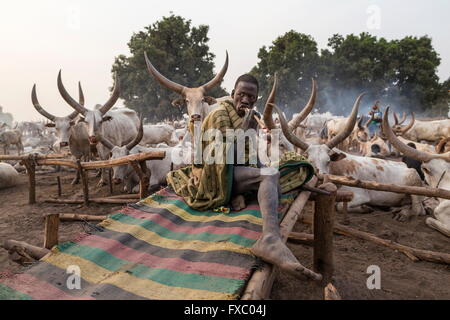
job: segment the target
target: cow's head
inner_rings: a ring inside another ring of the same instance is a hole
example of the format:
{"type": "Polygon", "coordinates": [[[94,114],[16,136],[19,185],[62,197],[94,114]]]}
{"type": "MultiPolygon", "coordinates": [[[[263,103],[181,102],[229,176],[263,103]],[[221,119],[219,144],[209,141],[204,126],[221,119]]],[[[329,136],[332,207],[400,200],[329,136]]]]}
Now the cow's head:
{"type": "MultiPolygon", "coordinates": [[[[430,153],[418,150],[407,145],[398,139],[389,125],[388,118],[389,108],[387,108],[384,115],[382,125],[383,131],[393,146],[400,152],[406,156],[422,162],[421,168],[425,176],[425,181],[432,187],[437,187],[443,178],[448,179],[450,175],[446,175],[450,172],[450,152],[439,154],[430,153]]],[[[446,181],[446,185],[448,186],[448,181],[446,181]]]]}
{"type": "MultiPolygon", "coordinates": [[[[56,135],[59,140],[59,146],[62,148],[68,146],[71,133],[71,127],[76,124],[76,117],[78,116],[78,112],[76,110],[67,116],[63,117],[57,117],[44,110],[37,99],[36,88],[35,84],[32,89],[32,93],[31,97],[34,108],[42,115],[50,121],[44,125],[49,128],[54,127],[56,131],[56,135]]],[[[79,82],[79,105],[84,107],[84,97],[80,82],[79,82]]]]}
{"type": "Polygon", "coordinates": [[[378,136],[378,133],[374,133],[376,134],[368,141],[364,143],[364,156],[369,157],[374,157],[383,158],[390,155],[391,154],[389,150],[389,148],[386,142],[382,138],[378,136]]]}
{"type": "Polygon", "coordinates": [[[413,112],[411,112],[411,120],[409,124],[407,125],[402,125],[403,123],[406,119],[406,113],[403,119],[399,122],[397,117],[395,113],[394,114],[394,124],[392,127],[393,132],[398,136],[402,136],[406,133],[413,127],[415,120],[415,116],[413,112]]]}
{"type": "Polygon", "coordinates": [[[152,64],[148,58],[146,52],[144,54],[148,72],[163,86],[181,95],[182,96],[172,102],[172,106],[180,107],[183,105],[187,105],[187,110],[191,121],[202,121],[208,113],[208,106],[216,103],[216,99],[205,95],[207,91],[220,84],[228,68],[228,53],[226,53],[226,61],[220,72],[209,82],[201,86],[194,88],[189,88],[172,81],[163,76],[152,64]]]}
{"type": "Polygon", "coordinates": [[[441,154],[441,153],[445,153],[450,151],[450,137],[443,137],[436,146],[435,149],[436,149],[436,153],[441,154]]]}
{"type": "Polygon", "coordinates": [[[363,117],[361,116],[357,123],[357,127],[356,125],[355,130],[354,136],[358,142],[365,142],[369,141],[370,137],[368,126],[373,119],[374,119],[374,115],[372,114],[371,118],[365,123],[363,123],[363,117]]]}
{"type": "MultiPolygon", "coordinates": [[[[111,155],[110,159],[115,159],[123,157],[129,155],[131,150],[142,140],[143,134],[143,122],[141,118],[139,129],[137,134],[135,138],[130,142],[126,145],[122,146],[117,146],[115,145],[105,137],[100,134],[98,137],[100,142],[107,148],[111,151],[111,155]]],[[[122,183],[132,171],[128,169],[128,165],[121,165],[113,167],[113,183],[118,184],[122,183]]]]}
{"type": "Polygon", "coordinates": [[[273,105],[279,116],[282,130],[287,139],[296,146],[303,150],[305,154],[319,172],[325,173],[329,173],[329,166],[331,161],[338,161],[346,157],[346,154],[341,152],[337,149],[333,149],[351,134],[355,126],[359,107],[360,101],[364,93],[357,97],[350,115],[346,123],[343,131],[338,134],[326,143],[324,144],[310,144],[295,136],[290,129],[288,123],[279,109],[276,105],[273,105]]]}
{"type": "Polygon", "coordinates": [[[112,116],[106,114],[113,106],[119,98],[120,92],[120,87],[118,78],[116,73],[114,76],[114,87],[112,95],[109,99],[104,105],[99,108],[93,110],[89,110],[79,103],[74,100],[69,94],[66,90],[62,82],[61,75],[61,70],[58,75],[58,89],[61,95],[66,102],[78,112],[81,116],[79,121],[86,122],[88,132],[89,142],[93,145],[97,144],[99,135],[101,130],[102,123],[108,121],[112,120],[112,116]]]}

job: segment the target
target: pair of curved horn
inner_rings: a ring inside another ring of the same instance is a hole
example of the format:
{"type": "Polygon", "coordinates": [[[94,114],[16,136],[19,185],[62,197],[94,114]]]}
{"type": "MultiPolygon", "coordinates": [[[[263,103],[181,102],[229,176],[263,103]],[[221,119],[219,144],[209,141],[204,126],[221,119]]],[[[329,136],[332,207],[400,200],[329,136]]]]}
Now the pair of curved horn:
{"type": "MultiPolygon", "coordinates": [[[[79,113],[84,115],[89,110],[84,107],[84,96],[83,99],[83,104],[76,102],[70,95],[65,88],[62,82],[61,75],[61,69],[58,75],[57,86],[58,84],[58,89],[61,95],[65,101],[79,113]]],[[[113,92],[111,96],[108,100],[99,110],[101,114],[105,114],[108,110],[112,108],[117,101],[120,95],[120,85],[119,80],[116,73],[114,73],[114,87],[113,92]]],[[[81,86],[79,83],[79,88],[81,91],[81,86]]]]}
{"type": "MultiPolygon", "coordinates": [[[[126,145],[126,147],[129,151],[137,145],[142,140],[143,136],[143,122],[141,117],[138,132],[135,138],[130,142],[126,145]]],[[[100,136],[100,142],[106,147],[111,150],[116,146],[109,140],[105,137],[101,135],[100,136]]]]}
{"type": "Polygon", "coordinates": [[[394,117],[395,125],[399,125],[403,124],[406,120],[406,112],[403,112],[403,115],[401,120],[399,121],[396,113],[395,112],[393,113],[394,117]]]}
{"type": "Polygon", "coordinates": [[[388,120],[389,106],[385,112],[382,123],[383,131],[387,138],[396,149],[408,157],[424,162],[427,162],[433,159],[443,159],[446,161],[450,162],[450,152],[445,153],[441,154],[433,154],[426,152],[421,151],[408,146],[401,142],[394,133],[389,125],[388,120]]]}
{"type": "MultiPolygon", "coordinates": [[[[288,123],[288,127],[291,132],[298,127],[302,121],[306,119],[306,118],[312,110],[314,106],[317,94],[317,85],[316,81],[312,78],[312,83],[311,94],[309,99],[306,105],[299,114],[298,114],[288,123]]],[[[265,124],[268,129],[272,129],[276,128],[273,119],[272,114],[273,110],[272,107],[274,104],[276,92],[276,87],[278,82],[277,77],[277,73],[274,76],[274,83],[268,99],[265,105],[263,117],[265,124]]]]}
{"type": "Polygon", "coordinates": [[[346,123],[343,131],[338,134],[325,144],[331,149],[336,146],[349,136],[352,132],[355,126],[359,108],[360,101],[365,94],[366,93],[361,93],[356,99],[353,106],[352,111],[346,123]]]}
{"type": "MultiPolygon", "coordinates": [[[[34,108],[42,115],[48,119],[52,121],[55,121],[56,116],[53,115],[45,110],[40,104],[37,97],[36,90],[36,84],[34,84],[32,90],[32,92],[31,97],[34,108]]],[[[79,104],[83,107],[85,102],[84,98],[84,95],[82,89],[80,81],[78,84],[79,90],[79,104]]],[[[67,116],[72,120],[78,115],[78,111],[74,111],[69,115],[67,116]]]]}
{"type": "MultiPolygon", "coordinates": [[[[152,64],[148,58],[146,52],[144,52],[145,59],[147,67],[148,72],[162,85],[171,90],[183,96],[183,92],[187,87],[184,86],[170,80],[163,76],[152,64]]],[[[228,65],[228,53],[226,50],[226,58],[225,63],[222,68],[220,72],[211,80],[207,83],[200,86],[205,92],[211,89],[220,83],[227,71],[228,65]]]]}
{"type": "MultiPolygon", "coordinates": [[[[401,135],[403,135],[412,128],[415,122],[415,117],[414,112],[411,112],[411,120],[409,124],[397,130],[400,134],[401,135]]],[[[400,123],[397,124],[400,125],[403,121],[400,123]]],[[[406,118],[405,119],[406,121],[406,118]]]]}

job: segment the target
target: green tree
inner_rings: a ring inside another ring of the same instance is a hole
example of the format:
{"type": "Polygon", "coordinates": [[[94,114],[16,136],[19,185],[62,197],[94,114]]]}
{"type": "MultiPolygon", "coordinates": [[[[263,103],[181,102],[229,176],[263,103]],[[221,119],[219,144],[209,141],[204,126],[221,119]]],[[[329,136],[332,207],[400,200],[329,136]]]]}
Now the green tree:
{"type": "Polygon", "coordinates": [[[260,94],[263,98],[259,108],[262,109],[270,91],[273,83],[273,75],[277,71],[278,81],[278,88],[276,98],[276,102],[281,108],[289,116],[304,106],[309,97],[311,86],[311,78],[316,77],[317,67],[319,59],[317,44],[311,36],[291,30],[275,40],[268,49],[264,46],[260,49],[258,54],[259,62],[250,72],[258,79],[260,86],[260,94]]]}
{"type": "MultiPolygon", "coordinates": [[[[177,94],[161,86],[147,71],[144,56],[145,51],[155,67],[166,77],[180,84],[190,87],[195,87],[207,82],[214,77],[214,54],[210,52],[208,44],[209,39],[207,35],[209,27],[205,25],[191,26],[191,21],[179,16],[171,15],[162,19],[138,32],[133,34],[128,44],[131,56],[120,55],[116,58],[112,68],[113,72],[117,71],[121,82],[121,97],[125,102],[125,106],[135,110],[151,121],[158,121],[166,119],[179,118],[186,110],[185,106],[181,110],[171,105],[171,101],[179,97],[177,94]]],[[[220,87],[216,87],[208,94],[218,97],[228,94],[220,87]]]]}

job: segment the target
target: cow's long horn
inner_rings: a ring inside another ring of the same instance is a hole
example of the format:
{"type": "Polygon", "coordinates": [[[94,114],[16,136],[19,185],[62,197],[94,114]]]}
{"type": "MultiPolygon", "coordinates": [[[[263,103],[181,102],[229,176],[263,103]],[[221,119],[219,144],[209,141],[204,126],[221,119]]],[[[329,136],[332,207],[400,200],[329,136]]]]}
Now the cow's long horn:
{"type": "Polygon", "coordinates": [[[289,123],[289,127],[292,131],[297,128],[302,121],[307,117],[312,110],[314,106],[316,100],[317,90],[317,85],[316,81],[312,78],[312,85],[311,94],[309,99],[306,105],[298,115],[292,119],[289,123]]]}
{"type": "Polygon", "coordinates": [[[287,121],[280,110],[275,104],[271,104],[274,109],[275,107],[275,111],[278,113],[282,130],[283,133],[288,140],[289,141],[294,145],[300,148],[304,151],[305,151],[309,148],[309,144],[305,142],[301,139],[294,135],[290,129],[289,128],[287,121]]]}
{"type": "Polygon", "coordinates": [[[272,105],[275,101],[277,82],[278,82],[277,78],[277,74],[275,72],[274,76],[274,80],[271,92],[270,93],[264,109],[263,118],[266,127],[270,130],[276,128],[275,124],[273,120],[272,113],[273,110],[272,105]]]}
{"type": "Polygon", "coordinates": [[[88,110],[85,108],[80,104],[73,99],[66,90],[62,82],[61,75],[61,69],[59,72],[57,81],[58,89],[61,95],[65,101],[79,113],[84,115],[88,110]]]}
{"type": "Polygon", "coordinates": [[[162,85],[171,90],[181,95],[182,95],[183,91],[184,91],[185,87],[168,79],[161,74],[152,64],[148,58],[146,52],[144,52],[145,59],[147,67],[148,72],[162,85]]]}
{"type": "Polygon", "coordinates": [[[388,116],[389,108],[387,108],[384,115],[382,124],[383,130],[391,144],[400,152],[409,157],[423,162],[427,162],[433,159],[442,159],[450,163],[450,152],[445,153],[441,154],[434,154],[426,152],[421,151],[410,147],[401,142],[398,138],[393,132],[388,123],[388,116]]]}
{"type": "Polygon", "coordinates": [[[360,102],[361,98],[365,95],[365,93],[361,93],[357,98],[355,102],[351,113],[349,118],[346,122],[346,124],[343,131],[341,132],[328,142],[326,144],[330,149],[334,148],[336,146],[349,136],[353,130],[355,126],[356,121],[360,102]]]}
{"type": "Polygon", "coordinates": [[[407,132],[407,131],[411,129],[414,124],[415,120],[415,117],[413,112],[411,112],[411,120],[409,124],[403,128],[402,128],[399,130],[402,136],[403,135],[407,132]]]}
{"type": "Polygon", "coordinates": [[[142,140],[143,136],[143,122],[141,117],[140,122],[140,123],[137,135],[136,136],[133,141],[132,141],[126,145],[126,147],[129,151],[130,150],[136,146],[142,140]]]}
{"type": "Polygon", "coordinates": [[[445,147],[446,144],[450,141],[450,137],[445,138],[445,137],[441,139],[436,147],[435,146],[436,153],[440,154],[444,152],[443,151],[445,147]]]}
{"type": "Polygon", "coordinates": [[[228,65],[228,60],[229,60],[228,56],[228,52],[226,50],[226,59],[224,64],[220,72],[211,80],[207,83],[202,86],[205,92],[211,89],[220,83],[222,80],[227,71],[228,65]]]}
{"type": "Polygon", "coordinates": [[[42,115],[48,119],[54,122],[56,117],[43,109],[38,101],[36,91],[36,87],[35,83],[32,89],[32,94],[31,96],[33,105],[36,110],[42,115]]]}
{"type": "Polygon", "coordinates": [[[399,122],[396,112],[393,112],[394,121],[394,125],[398,125],[399,123],[399,122]]]}
{"type": "MultiPolygon", "coordinates": [[[[78,84],[79,88],[79,104],[84,107],[85,101],[83,92],[80,81],[78,84]]],[[[74,111],[68,116],[71,120],[75,119],[78,114],[78,111],[74,111]]]]}
{"type": "Polygon", "coordinates": [[[400,125],[404,123],[405,122],[407,117],[406,112],[403,112],[403,114],[402,118],[399,122],[398,124],[400,125]]]}
{"type": "Polygon", "coordinates": [[[113,92],[111,96],[108,100],[99,110],[102,113],[100,114],[104,114],[110,110],[117,101],[119,99],[120,93],[120,81],[117,75],[117,73],[114,73],[114,87],[113,92]]]}
{"type": "Polygon", "coordinates": [[[105,137],[103,135],[99,134],[99,139],[102,144],[107,148],[111,150],[115,147],[115,145],[105,137]]]}

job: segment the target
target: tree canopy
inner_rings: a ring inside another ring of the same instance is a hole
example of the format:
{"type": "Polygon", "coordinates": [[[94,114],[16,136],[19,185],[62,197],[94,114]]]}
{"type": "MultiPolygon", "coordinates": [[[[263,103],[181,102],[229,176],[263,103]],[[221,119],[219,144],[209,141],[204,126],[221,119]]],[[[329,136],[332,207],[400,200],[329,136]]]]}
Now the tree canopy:
{"type": "MultiPolygon", "coordinates": [[[[145,51],[153,65],[166,77],[182,85],[193,87],[206,83],[214,77],[214,65],[213,60],[215,56],[210,50],[208,44],[209,39],[207,35],[209,27],[205,25],[191,26],[191,21],[179,16],[171,15],[162,19],[134,34],[128,44],[131,55],[127,58],[124,54],[116,57],[112,70],[113,72],[117,71],[121,84],[121,97],[125,102],[125,106],[135,110],[151,121],[157,121],[165,119],[179,118],[186,108],[179,109],[171,105],[171,101],[179,97],[177,94],[161,86],[147,71],[144,56],[145,51]]],[[[210,94],[214,96],[223,96],[227,93],[219,86],[211,90],[210,94]]]]}
{"type": "Polygon", "coordinates": [[[346,37],[336,34],[329,38],[328,48],[318,53],[317,44],[311,36],[291,30],[273,41],[269,49],[264,46],[258,52],[259,63],[250,71],[261,81],[261,91],[266,98],[271,85],[274,72],[278,72],[279,84],[277,94],[277,102],[288,115],[298,111],[306,102],[309,96],[312,76],[318,80],[319,93],[316,105],[321,111],[331,111],[336,114],[347,114],[358,93],[367,92],[366,104],[376,100],[407,110],[418,112],[442,113],[444,106],[442,99],[446,99],[444,84],[440,84],[436,72],[441,60],[431,44],[431,38],[425,36],[418,38],[409,36],[402,39],[389,41],[366,33],[358,35],[351,34],[346,37]]]}

